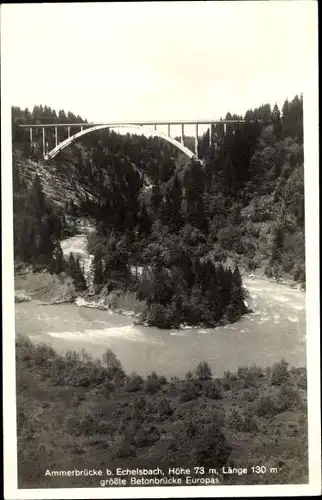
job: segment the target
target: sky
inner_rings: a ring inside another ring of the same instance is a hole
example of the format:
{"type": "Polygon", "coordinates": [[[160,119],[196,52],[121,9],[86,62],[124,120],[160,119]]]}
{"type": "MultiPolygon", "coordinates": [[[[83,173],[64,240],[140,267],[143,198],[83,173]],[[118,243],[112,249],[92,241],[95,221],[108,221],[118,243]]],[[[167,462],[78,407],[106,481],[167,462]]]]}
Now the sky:
{"type": "Polygon", "coordinates": [[[6,95],[12,105],[31,108],[36,104],[48,105],[57,110],[71,111],[91,121],[153,120],[218,119],[225,116],[227,112],[244,114],[246,110],[268,102],[281,106],[286,98],[290,99],[304,91],[316,64],[316,53],[312,49],[317,24],[316,3],[310,0],[210,2],[85,3],[21,4],[1,5],[1,27],[3,71],[7,82],[6,95]]]}

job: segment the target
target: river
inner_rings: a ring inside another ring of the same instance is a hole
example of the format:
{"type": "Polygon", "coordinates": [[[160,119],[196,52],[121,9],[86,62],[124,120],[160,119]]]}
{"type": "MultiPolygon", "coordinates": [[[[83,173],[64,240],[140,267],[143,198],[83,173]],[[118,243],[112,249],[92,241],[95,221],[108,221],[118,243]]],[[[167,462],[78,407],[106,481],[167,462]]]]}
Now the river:
{"type": "Polygon", "coordinates": [[[80,350],[84,348],[95,357],[101,357],[106,348],[111,348],[120,360],[126,372],[135,371],[142,375],[154,370],[167,376],[183,376],[190,369],[194,369],[201,360],[209,361],[215,376],[221,376],[225,370],[235,371],[238,367],[256,364],[262,367],[271,365],[284,357],[292,366],[306,366],[306,332],[305,293],[276,283],[259,279],[244,278],[243,283],[250,293],[254,312],[246,315],[236,323],[213,329],[194,328],[182,330],[161,330],[153,327],[135,326],[131,317],[101,310],[79,307],[75,304],[45,305],[39,301],[24,302],[15,304],[16,334],[26,334],[35,342],[45,342],[61,353],[69,349],[80,350]]]}

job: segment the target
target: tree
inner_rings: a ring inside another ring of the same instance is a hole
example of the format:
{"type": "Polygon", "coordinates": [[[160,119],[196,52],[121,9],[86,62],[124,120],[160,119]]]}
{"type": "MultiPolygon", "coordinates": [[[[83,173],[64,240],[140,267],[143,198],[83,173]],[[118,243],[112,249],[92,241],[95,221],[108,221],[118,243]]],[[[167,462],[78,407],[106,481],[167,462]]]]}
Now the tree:
{"type": "Polygon", "coordinates": [[[102,261],[101,256],[101,252],[98,250],[96,250],[94,255],[93,264],[92,262],[93,278],[93,283],[96,285],[100,285],[103,283],[104,275],[102,261]]]}
{"type": "Polygon", "coordinates": [[[46,210],[45,201],[45,196],[42,188],[42,184],[40,178],[38,174],[36,174],[32,186],[30,194],[29,203],[31,209],[39,222],[44,215],[46,210]]]}
{"type": "Polygon", "coordinates": [[[43,263],[49,263],[52,261],[54,248],[54,238],[50,226],[47,214],[42,219],[39,226],[39,235],[37,248],[37,252],[43,263]]]}
{"type": "Polygon", "coordinates": [[[158,215],[158,211],[162,200],[162,195],[160,191],[160,187],[159,184],[155,184],[154,186],[153,184],[152,191],[150,201],[150,210],[156,219],[158,215]]]}
{"type": "Polygon", "coordinates": [[[208,362],[204,361],[203,361],[199,363],[196,369],[196,377],[200,380],[208,380],[212,378],[212,371],[210,366],[208,362]]]}
{"type": "Polygon", "coordinates": [[[284,236],[284,232],[282,226],[278,223],[275,227],[273,233],[273,243],[271,261],[279,260],[281,252],[283,246],[284,236]]]}
{"type": "Polygon", "coordinates": [[[183,186],[185,194],[186,211],[186,218],[189,223],[201,230],[206,230],[207,222],[205,216],[203,197],[204,189],[204,173],[199,162],[192,160],[184,170],[183,182],[183,186]]]}
{"type": "Polygon", "coordinates": [[[239,319],[242,314],[246,312],[246,307],[244,303],[244,297],[242,285],[242,281],[240,273],[237,265],[233,273],[229,269],[227,272],[229,276],[229,280],[231,280],[230,298],[229,305],[227,309],[227,315],[229,321],[235,321],[239,319]]]}
{"type": "Polygon", "coordinates": [[[159,168],[159,181],[160,183],[164,183],[169,181],[173,175],[175,171],[175,164],[172,158],[169,159],[162,162],[159,168]]]}
{"type": "Polygon", "coordinates": [[[52,271],[54,274],[58,274],[64,271],[65,267],[65,263],[63,253],[61,246],[59,242],[56,242],[55,245],[53,254],[52,265],[52,271]]]}
{"type": "Polygon", "coordinates": [[[179,230],[183,222],[181,211],[182,196],[182,192],[180,182],[176,174],[168,183],[166,187],[165,195],[161,203],[160,210],[160,218],[164,225],[170,226],[171,230],[175,231],[179,230]]]}
{"type": "Polygon", "coordinates": [[[209,137],[210,133],[208,128],[207,130],[203,135],[199,141],[198,144],[198,157],[199,159],[203,159],[207,157],[208,152],[209,148],[209,137]]]}
{"type": "Polygon", "coordinates": [[[74,281],[76,289],[77,289],[81,291],[86,289],[86,283],[84,275],[82,268],[81,270],[80,261],[78,257],[76,260],[75,272],[75,276],[74,281]]]}
{"type": "Polygon", "coordinates": [[[149,215],[144,202],[142,202],[140,206],[140,208],[137,219],[138,219],[138,224],[137,228],[138,232],[138,235],[140,238],[145,237],[145,238],[149,236],[151,232],[152,221],[149,215]]]}
{"type": "Polygon", "coordinates": [[[277,139],[279,139],[282,137],[283,129],[280,113],[277,103],[275,103],[272,114],[273,120],[273,127],[274,133],[277,139]]]}
{"type": "Polygon", "coordinates": [[[67,263],[66,270],[67,274],[72,278],[76,289],[80,291],[85,290],[86,288],[86,283],[80,264],[79,258],[75,258],[72,252],[71,254],[70,252],[69,257],[67,263]]]}

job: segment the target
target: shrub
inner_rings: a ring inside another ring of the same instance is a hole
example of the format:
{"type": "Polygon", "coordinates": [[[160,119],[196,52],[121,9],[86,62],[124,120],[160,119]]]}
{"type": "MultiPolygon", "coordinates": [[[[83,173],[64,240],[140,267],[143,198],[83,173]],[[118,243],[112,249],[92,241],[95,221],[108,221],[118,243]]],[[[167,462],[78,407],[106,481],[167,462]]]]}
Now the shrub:
{"type": "Polygon", "coordinates": [[[258,262],[252,257],[250,257],[247,262],[247,266],[248,270],[252,271],[256,269],[258,266],[259,268],[258,262]]]}
{"type": "Polygon", "coordinates": [[[55,352],[50,346],[44,344],[40,344],[33,347],[33,360],[35,365],[41,366],[45,368],[49,363],[51,360],[57,356],[55,352]]]}
{"type": "Polygon", "coordinates": [[[153,394],[159,391],[161,386],[161,385],[158,379],[150,376],[148,376],[146,381],[144,383],[144,389],[147,393],[152,394],[153,394]]]}
{"type": "Polygon", "coordinates": [[[194,380],[194,376],[191,370],[189,370],[185,375],[185,380],[189,382],[189,381],[193,381],[194,380]]]}
{"type": "Polygon", "coordinates": [[[203,361],[198,364],[198,365],[195,372],[196,373],[196,377],[200,380],[208,380],[212,378],[212,371],[210,366],[208,362],[204,361],[203,361]]]}
{"type": "Polygon", "coordinates": [[[239,412],[235,409],[233,409],[230,413],[227,418],[227,424],[229,427],[230,428],[236,431],[242,431],[243,429],[243,420],[239,412]]]}
{"type": "Polygon", "coordinates": [[[263,373],[261,369],[255,365],[251,366],[253,367],[243,367],[239,368],[237,374],[239,379],[244,381],[244,388],[246,388],[255,387],[257,383],[257,379],[263,376],[263,373]]]}
{"type": "Polygon", "coordinates": [[[181,402],[185,402],[193,400],[198,398],[201,393],[201,391],[200,387],[198,383],[191,381],[193,382],[186,382],[181,386],[180,390],[179,401],[181,402]]]}
{"type": "Polygon", "coordinates": [[[282,413],[283,411],[290,410],[300,405],[301,401],[300,395],[297,389],[294,385],[287,383],[281,385],[281,387],[277,395],[266,395],[262,396],[256,400],[253,404],[251,408],[254,413],[259,417],[267,417],[265,418],[273,417],[279,413],[282,413]]]}
{"type": "Polygon", "coordinates": [[[158,404],[156,398],[149,398],[149,399],[146,406],[146,413],[149,414],[154,414],[158,413],[158,404]]]}
{"type": "Polygon", "coordinates": [[[158,408],[159,414],[159,415],[163,417],[164,416],[168,416],[172,415],[173,411],[169,400],[165,397],[164,397],[160,400],[158,408]]]}
{"type": "Polygon", "coordinates": [[[281,386],[277,396],[277,401],[278,405],[282,411],[290,410],[299,405],[301,401],[301,398],[297,388],[293,384],[287,383],[283,383],[281,386]]]}
{"type": "Polygon", "coordinates": [[[78,354],[70,352],[71,353],[67,353],[66,357],[56,358],[52,365],[52,382],[56,385],[67,385],[77,387],[103,387],[104,384],[107,377],[106,369],[98,363],[93,362],[83,363],[79,360],[78,354]]]}
{"type": "Polygon", "coordinates": [[[185,421],[185,433],[188,438],[192,438],[193,437],[197,434],[197,426],[195,421],[191,418],[190,417],[186,423],[185,421]]]}
{"type": "Polygon", "coordinates": [[[254,364],[250,366],[248,370],[254,377],[261,378],[264,376],[263,369],[255,364],[254,364]]]}
{"type": "Polygon", "coordinates": [[[119,443],[115,443],[112,449],[113,451],[113,455],[116,457],[120,458],[124,458],[135,457],[136,455],[136,451],[134,446],[133,446],[128,438],[123,437],[123,438],[119,443]]]}
{"type": "Polygon", "coordinates": [[[125,389],[128,392],[135,392],[140,391],[143,387],[144,382],[142,377],[136,373],[132,373],[126,378],[125,389]]]}
{"type": "Polygon", "coordinates": [[[224,389],[227,390],[231,389],[231,388],[233,384],[237,379],[237,375],[228,370],[224,372],[224,377],[222,380],[222,384],[224,389]]]}
{"type": "Polygon", "coordinates": [[[244,390],[243,395],[243,399],[247,401],[251,402],[255,401],[258,396],[258,390],[254,387],[250,387],[252,388],[246,389],[244,390]]]}
{"type": "Polygon", "coordinates": [[[300,375],[298,379],[298,386],[299,388],[307,390],[307,373],[305,372],[300,375]]]}
{"type": "Polygon", "coordinates": [[[266,366],[264,369],[263,374],[266,376],[271,377],[272,370],[271,366],[266,366]]]}
{"type": "Polygon", "coordinates": [[[221,399],[223,398],[222,387],[221,383],[219,379],[215,379],[206,387],[205,396],[211,399],[221,399]]]}
{"type": "Polygon", "coordinates": [[[247,407],[244,413],[243,417],[242,426],[242,430],[248,432],[253,432],[257,430],[258,429],[253,409],[251,407],[247,407]]]}
{"type": "Polygon", "coordinates": [[[116,391],[116,386],[115,382],[107,379],[105,379],[102,385],[103,392],[106,398],[107,397],[108,397],[116,391]]]}
{"type": "Polygon", "coordinates": [[[145,408],[146,408],[147,404],[146,399],[144,396],[138,396],[140,397],[136,397],[136,398],[134,401],[134,410],[137,411],[141,410],[145,408]]]}
{"type": "Polygon", "coordinates": [[[144,447],[153,445],[156,442],[160,439],[160,433],[158,429],[154,426],[150,425],[146,427],[141,427],[133,438],[132,443],[137,447],[144,447]]]}
{"type": "Polygon", "coordinates": [[[288,371],[288,364],[284,359],[279,363],[275,363],[272,368],[271,379],[271,384],[274,385],[281,385],[286,382],[290,380],[290,375],[288,371]]]}
{"type": "Polygon", "coordinates": [[[206,426],[203,433],[202,432],[196,447],[196,463],[198,466],[211,467],[221,467],[226,465],[231,452],[231,448],[228,443],[224,435],[220,429],[216,424],[211,424],[210,426],[206,426]]]}
{"type": "Polygon", "coordinates": [[[224,378],[222,380],[222,386],[224,391],[227,391],[231,389],[232,387],[232,381],[230,379],[224,378]]]}
{"type": "Polygon", "coordinates": [[[120,384],[124,382],[125,377],[125,373],[122,367],[121,363],[111,349],[107,349],[103,355],[102,359],[105,366],[107,370],[106,374],[109,379],[114,380],[120,384]]]}
{"type": "Polygon", "coordinates": [[[67,416],[66,423],[68,429],[71,434],[77,436],[83,435],[87,436],[92,435],[96,433],[107,433],[107,425],[102,418],[102,416],[97,408],[89,408],[84,406],[79,408],[76,414],[74,409],[72,415],[67,416]]]}
{"type": "Polygon", "coordinates": [[[278,396],[268,395],[263,395],[254,402],[251,408],[252,408],[253,413],[260,417],[270,418],[282,412],[286,409],[284,404],[278,396]]]}
{"type": "Polygon", "coordinates": [[[294,280],[299,282],[301,283],[305,283],[306,279],[306,274],[305,263],[297,263],[294,265],[293,272],[293,276],[294,280]]]}
{"type": "Polygon", "coordinates": [[[19,335],[16,340],[16,357],[17,361],[27,361],[32,359],[34,346],[29,337],[21,335],[19,335]]]}

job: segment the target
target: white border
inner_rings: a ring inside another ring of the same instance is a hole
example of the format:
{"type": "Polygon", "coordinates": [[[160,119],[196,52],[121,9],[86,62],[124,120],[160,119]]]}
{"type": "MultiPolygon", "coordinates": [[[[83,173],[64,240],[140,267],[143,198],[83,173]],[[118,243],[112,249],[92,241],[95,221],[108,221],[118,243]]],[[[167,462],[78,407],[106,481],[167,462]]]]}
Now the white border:
{"type": "MultiPolygon", "coordinates": [[[[5,499],[9,500],[50,498],[55,499],[75,498],[79,499],[94,498],[162,498],[217,497],[290,496],[319,495],[321,491],[321,448],[320,385],[319,332],[320,326],[319,307],[319,207],[318,114],[318,28],[317,2],[307,2],[312,10],[312,18],[317,21],[311,32],[307,34],[308,41],[307,45],[315,56],[312,71],[307,77],[306,87],[303,91],[304,107],[305,183],[306,259],[307,290],[306,295],[307,333],[308,401],[309,429],[309,485],[300,485],[204,486],[109,488],[28,489],[17,489],[17,461],[15,360],[14,309],[12,183],[11,109],[15,103],[10,101],[10,82],[6,77],[6,70],[10,62],[10,47],[6,45],[6,36],[5,23],[7,6],[2,5],[1,28],[1,137],[2,144],[1,161],[2,216],[2,231],[3,349],[3,411],[4,445],[4,487],[5,499]]],[[[16,75],[23,81],[28,75],[16,75]]],[[[17,43],[19,43],[19,33],[17,33],[17,43]]]]}

